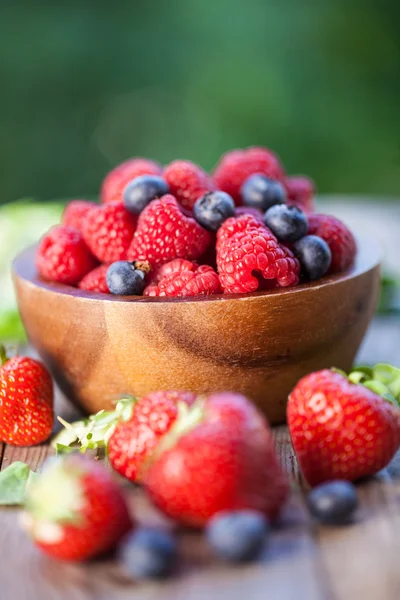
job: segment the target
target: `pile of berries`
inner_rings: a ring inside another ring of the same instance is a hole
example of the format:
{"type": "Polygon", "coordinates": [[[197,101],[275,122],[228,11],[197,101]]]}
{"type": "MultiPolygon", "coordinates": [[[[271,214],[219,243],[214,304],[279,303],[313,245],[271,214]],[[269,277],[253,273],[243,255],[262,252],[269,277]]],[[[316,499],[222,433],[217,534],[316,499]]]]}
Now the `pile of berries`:
{"type": "Polygon", "coordinates": [[[265,148],[253,147],[248,149],[230,151],[222,157],[211,176],[190,161],[177,160],[164,167],[150,160],[135,157],[119,165],[106,176],[101,187],[101,204],[74,199],[65,208],[61,225],[56,226],[42,238],[37,250],[36,264],[41,278],[77,287],[89,291],[122,295],[167,296],[190,296],[241,293],[296,285],[301,281],[313,280],[348,269],[353,264],[356,253],[356,243],[350,230],[335,217],[314,213],[314,183],[306,177],[287,177],[277,155],[265,148]]]}

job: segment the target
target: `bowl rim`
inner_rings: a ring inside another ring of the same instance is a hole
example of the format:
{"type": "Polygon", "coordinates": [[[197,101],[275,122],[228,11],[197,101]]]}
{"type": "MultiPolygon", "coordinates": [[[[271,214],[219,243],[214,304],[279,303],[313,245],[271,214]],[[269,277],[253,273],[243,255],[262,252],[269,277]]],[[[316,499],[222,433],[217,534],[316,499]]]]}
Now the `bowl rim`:
{"type": "Polygon", "coordinates": [[[319,290],[358,277],[380,265],[382,253],[378,243],[364,235],[356,234],[357,253],[354,265],[345,272],[333,275],[329,275],[312,282],[305,282],[292,287],[271,289],[240,294],[216,294],[208,296],[184,297],[154,297],[132,296],[114,296],[110,294],[86,291],[69,285],[51,282],[41,279],[37,272],[35,265],[35,252],[38,244],[27,247],[16,256],[12,263],[12,275],[14,280],[22,279],[31,286],[42,289],[57,295],[73,297],[90,301],[100,301],[130,303],[163,304],[173,302],[191,303],[210,302],[217,302],[249,298],[281,296],[304,293],[310,290],[319,290]]]}

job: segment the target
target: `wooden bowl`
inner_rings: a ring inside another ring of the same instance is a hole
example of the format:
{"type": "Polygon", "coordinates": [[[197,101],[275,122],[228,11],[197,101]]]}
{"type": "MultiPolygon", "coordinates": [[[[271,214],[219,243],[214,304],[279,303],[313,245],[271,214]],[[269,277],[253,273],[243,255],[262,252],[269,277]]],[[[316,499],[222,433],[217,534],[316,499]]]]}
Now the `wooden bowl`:
{"type": "Polygon", "coordinates": [[[141,396],[151,391],[163,389],[184,389],[205,393],[221,390],[233,390],[246,394],[258,404],[272,423],[284,422],[288,394],[299,379],[311,371],[333,366],[349,370],[376,307],[379,285],[379,251],[368,242],[360,239],[356,265],[350,272],[293,288],[243,295],[188,299],[129,298],[89,293],[67,286],[45,282],[39,279],[34,264],[34,247],[25,251],[14,260],[13,275],[20,312],[29,339],[51,370],[56,381],[67,396],[88,413],[109,408],[117,397],[124,393],[141,396]]]}

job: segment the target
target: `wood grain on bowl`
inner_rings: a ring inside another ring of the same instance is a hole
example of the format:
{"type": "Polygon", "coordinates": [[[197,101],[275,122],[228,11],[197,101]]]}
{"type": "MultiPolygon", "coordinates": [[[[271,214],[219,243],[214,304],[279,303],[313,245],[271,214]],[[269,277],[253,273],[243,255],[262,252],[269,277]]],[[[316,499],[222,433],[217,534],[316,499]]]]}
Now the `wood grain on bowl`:
{"type": "Polygon", "coordinates": [[[122,298],[82,291],[66,286],[44,282],[39,279],[34,266],[34,248],[26,250],[14,261],[13,274],[20,312],[28,337],[52,371],[56,380],[67,396],[89,413],[110,407],[115,399],[123,393],[142,395],[157,389],[186,389],[201,393],[230,389],[246,394],[259,405],[272,423],[284,421],[287,396],[299,378],[314,370],[333,366],[349,370],[375,309],[379,287],[379,251],[368,242],[360,240],[356,265],[350,272],[293,288],[236,296],[214,296],[207,298],[172,299],[122,298]]]}

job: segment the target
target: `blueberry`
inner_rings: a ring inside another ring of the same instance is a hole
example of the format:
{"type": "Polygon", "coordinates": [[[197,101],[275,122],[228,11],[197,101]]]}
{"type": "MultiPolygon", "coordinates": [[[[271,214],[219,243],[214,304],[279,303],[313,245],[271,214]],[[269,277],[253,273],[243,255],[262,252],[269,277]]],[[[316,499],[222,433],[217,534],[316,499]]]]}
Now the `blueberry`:
{"type": "Polygon", "coordinates": [[[331,263],[331,252],[327,243],[320,237],[312,235],[308,235],[297,241],[293,246],[293,251],[299,260],[304,274],[311,280],[315,280],[320,278],[325,275],[329,268],[331,263]]]}
{"type": "Polygon", "coordinates": [[[109,290],[112,294],[121,295],[141,295],[145,285],[144,279],[146,271],[136,268],[135,262],[122,261],[118,261],[111,264],[107,270],[106,279],[109,290]]]}
{"type": "Polygon", "coordinates": [[[234,216],[235,212],[235,205],[233,200],[230,195],[222,191],[216,191],[207,193],[196,201],[193,208],[193,215],[197,222],[207,229],[213,231],[217,230],[227,218],[234,216]]]}
{"type": "Polygon", "coordinates": [[[178,556],[176,540],[172,535],[166,532],[146,527],[141,527],[127,537],[120,548],[119,555],[122,564],[127,573],[136,579],[146,579],[166,577],[172,572],[176,565],[178,556]]]}
{"type": "Polygon", "coordinates": [[[153,175],[143,175],[133,179],[125,188],[123,194],[123,201],[127,210],[133,213],[138,214],[154,199],[169,193],[169,187],[166,181],[161,177],[153,175]]]}
{"type": "Polygon", "coordinates": [[[274,205],[286,203],[286,193],[282,184],[277,181],[268,178],[261,174],[253,174],[244,183],[241,188],[241,195],[243,202],[243,204],[257,208],[264,212],[274,205]]]}
{"type": "Polygon", "coordinates": [[[310,512],[316,519],[322,523],[331,525],[348,523],[351,519],[357,507],[358,503],[357,491],[354,485],[347,481],[338,480],[322,484],[316,487],[309,493],[307,502],[310,512]]]}
{"type": "Polygon", "coordinates": [[[206,528],[206,537],[209,544],[216,554],[227,561],[238,562],[250,561],[258,556],[265,542],[269,530],[268,523],[264,515],[255,511],[246,510],[219,513],[211,519],[206,528]]]}
{"type": "Polygon", "coordinates": [[[295,206],[281,205],[272,206],[266,213],[264,217],[264,221],[271,231],[275,234],[279,241],[292,243],[300,239],[306,235],[308,230],[308,221],[305,213],[295,206]]]}

